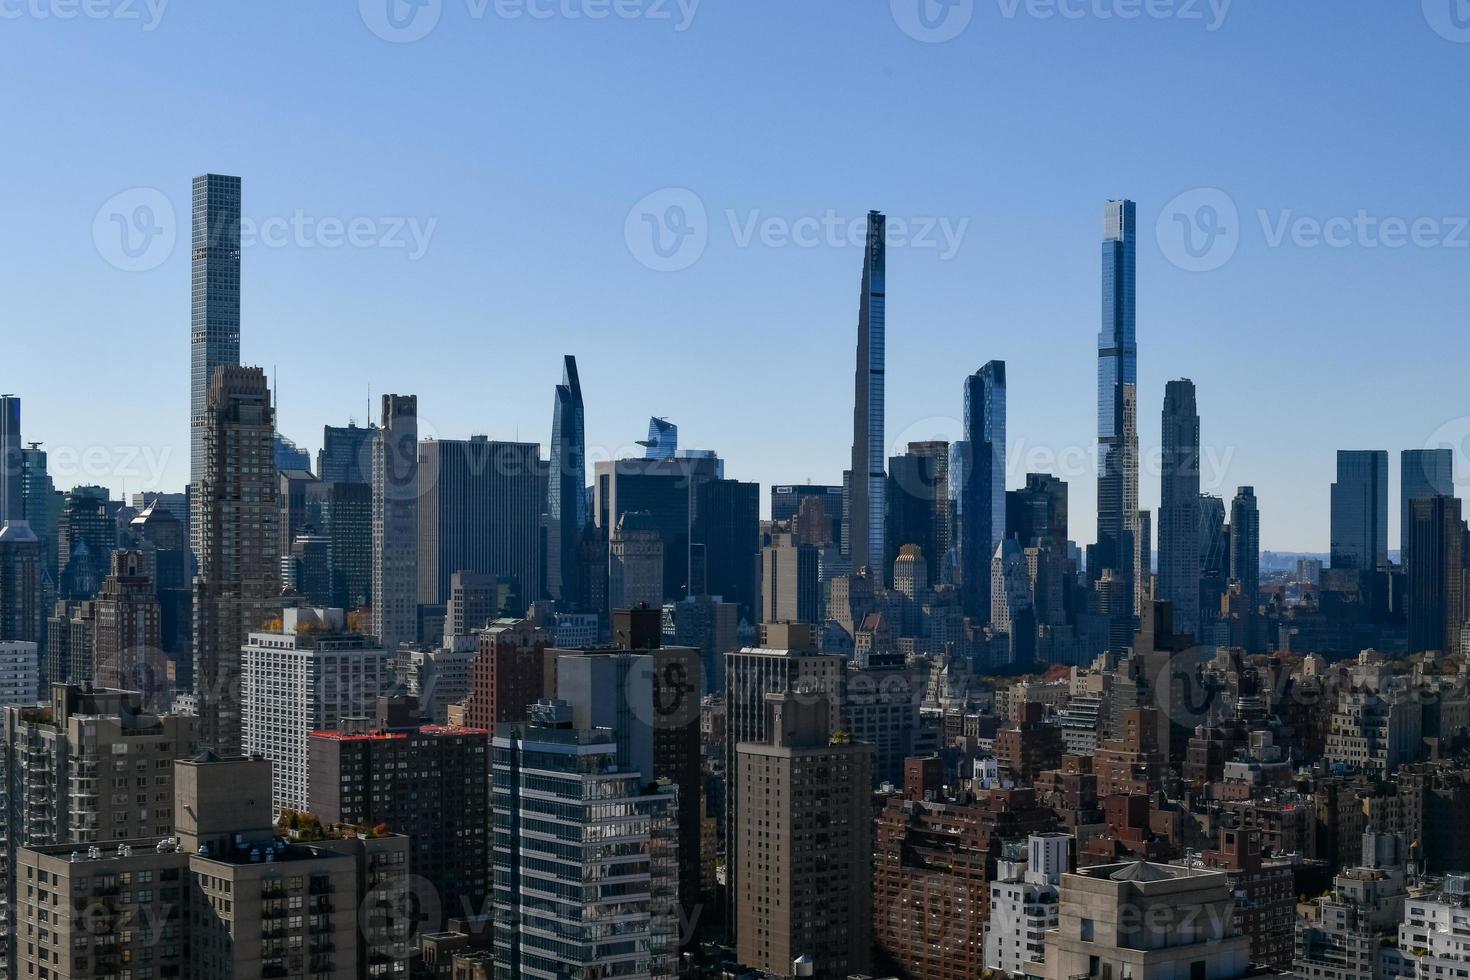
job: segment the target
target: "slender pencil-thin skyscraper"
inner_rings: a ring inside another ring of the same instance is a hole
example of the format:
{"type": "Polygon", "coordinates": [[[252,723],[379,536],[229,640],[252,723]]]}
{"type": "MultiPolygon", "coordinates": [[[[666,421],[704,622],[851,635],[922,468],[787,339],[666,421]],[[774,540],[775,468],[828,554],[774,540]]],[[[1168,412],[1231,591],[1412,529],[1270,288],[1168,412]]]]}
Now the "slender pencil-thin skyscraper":
{"type": "Polygon", "coordinates": [[[959,579],[964,613],[981,625],[991,620],[991,565],[997,546],[1006,537],[1005,487],[1006,427],[1006,363],[992,360],[966,379],[964,395],[964,440],[953,447],[950,468],[950,484],[956,533],[956,568],[959,579]]]}
{"type": "Polygon", "coordinates": [[[563,381],[556,387],[553,426],[551,438],[547,503],[547,590],[565,609],[580,609],[578,554],[582,534],[587,521],[585,455],[585,421],[583,400],[575,356],[565,355],[563,381]]]}
{"type": "Polygon", "coordinates": [[[886,218],[882,213],[869,211],[863,272],[857,350],[849,521],[851,563],[855,570],[869,565],[876,575],[884,558],[886,471],[884,431],[886,218]]]}
{"type": "Polygon", "coordinates": [[[217,367],[240,365],[240,330],[241,178],[208,173],[193,178],[192,191],[191,346],[191,461],[190,482],[196,502],[191,505],[191,544],[196,557],[199,552],[198,485],[204,476],[206,409],[207,394],[217,367]]]}
{"type": "MultiPolygon", "coordinates": [[[[1098,543],[1090,576],[1097,580],[1104,568],[1114,569],[1130,595],[1115,608],[1136,611],[1137,597],[1142,594],[1137,551],[1139,547],[1136,307],[1136,204],[1127,200],[1113,200],[1105,207],[1105,233],[1102,249],[1102,326],[1098,340],[1098,431],[1100,466],[1097,503],[1098,543]]],[[[1115,643],[1120,633],[1131,636],[1131,623],[1126,630],[1114,630],[1115,643]]]]}
{"type": "Polygon", "coordinates": [[[1162,418],[1162,455],[1161,502],[1159,514],[1159,564],[1158,599],[1172,603],[1175,633],[1198,635],[1201,567],[1200,530],[1200,424],[1193,381],[1184,379],[1167,382],[1162,418]]]}
{"type": "Polygon", "coordinates": [[[23,500],[23,482],[24,456],[21,429],[21,398],[11,395],[0,395],[0,527],[11,521],[19,521],[27,517],[23,500]]]}

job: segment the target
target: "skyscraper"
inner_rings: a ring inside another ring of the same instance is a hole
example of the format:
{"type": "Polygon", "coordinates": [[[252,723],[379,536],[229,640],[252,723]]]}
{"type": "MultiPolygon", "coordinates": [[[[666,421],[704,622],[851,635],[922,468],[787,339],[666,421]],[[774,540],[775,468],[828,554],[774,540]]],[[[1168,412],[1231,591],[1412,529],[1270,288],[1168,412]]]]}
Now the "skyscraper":
{"type": "Polygon", "coordinates": [[[1466,533],[1460,500],[1451,495],[1415,498],[1410,505],[1409,563],[1407,572],[1409,652],[1438,651],[1449,654],[1458,646],[1461,628],[1466,621],[1464,537],[1466,533]]]}
{"type": "Polygon", "coordinates": [[[1255,636],[1255,625],[1260,583],[1260,519],[1258,503],[1252,486],[1241,486],[1232,502],[1230,516],[1230,579],[1239,584],[1247,606],[1244,627],[1247,651],[1254,653],[1259,645],[1255,636]]]}
{"type": "Polygon", "coordinates": [[[1199,635],[1201,563],[1200,532],[1200,424],[1193,381],[1182,379],[1167,382],[1163,411],[1161,497],[1159,516],[1159,566],[1158,599],[1169,602],[1173,608],[1175,628],[1180,633],[1199,635]]]}
{"type": "Polygon", "coordinates": [[[540,522],[547,498],[547,478],[538,443],[492,441],[481,435],[467,440],[425,440],[418,445],[419,492],[418,515],[418,603],[426,605],[441,604],[448,600],[452,574],[463,571],[513,577],[520,583],[522,597],[533,598],[540,594],[540,522]]]}
{"type": "Polygon", "coordinates": [[[241,744],[241,651],[250,632],[264,627],[279,611],[278,481],[273,463],[274,410],[264,371],[253,367],[225,366],[218,368],[209,388],[204,425],[204,469],[194,497],[199,503],[199,570],[194,585],[194,678],[199,717],[198,735],[201,746],[221,754],[238,754],[241,744]]]}
{"type": "Polygon", "coordinates": [[[752,620],[759,604],[760,508],[760,484],[721,479],[702,483],[694,493],[695,510],[691,522],[690,581],[688,594],[717,596],[740,606],[742,616],[752,620]]]}
{"type": "Polygon", "coordinates": [[[955,553],[954,568],[960,586],[963,611],[980,625],[990,622],[991,562],[997,548],[1006,535],[1005,467],[1006,463],[1006,374],[1004,362],[990,361],[966,379],[964,393],[964,440],[953,445],[948,482],[953,508],[955,553]]]}
{"type": "Polygon", "coordinates": [[[1426,497],[1454,495],[1454,449],[1447,447],[1433,449],[1405,450],[1401,453],[1401,533],[1400,564],[1407,568],[1409,564],[1409,553],[1411,546],[1411,502],[1426,497]]]}
{"type": "Polygon", "coordinates": [[[1331,567],[1335,569],[1353,569],[1372,571],[1388,559],[1388,455],[1386,451],[1357,451],[1339,450],[1337,454],[1337,480],[1331,488],[1331,567]]]}
{"type": "Polygon", "coordinates": [[[323,429],[323,446],[317,455],[317,474],[322,482],[371,484],[371,448],[376,432],[373,426],[359,427],[352,423],[344,427],[325,425],[323,429]]]}
{"type": "MultiPolygon", "coordinates": [[[[1136,303],[1136,204],[1128,200],[1113,200],[1105,207],[1105,233],[1102,245],[1102,327],[1098,341],[1098,431],[1100,466],[1097,500],[1098,542],[1094,557],[1089,562],[1089,574],[1095,581],[1105,567],[1115,569],[1129,593],[1119,604],[1119,615],[1132,608],[1136,616],[1142,571],[1138,566],[1138,471],[1136,303]]],[[[1115,637],[1124,630],[1114,630],[1115,637]]]]}
{"type": "Polygon", "coordinates": [[[382,418],[373,447],[372,462],[373,496],[373,552],[372,597],[373,632],[390,652],[396,651],[399,643],[417,636],[418,520],[419,470],[418,461],[416,396],[382,395],[382,418]]]}
{"type": "Polygon", "coordinates": [[[877,211],[869,211],[858,329],[850,499],[848,514],[849,552],[854,570],[871,567],[877,572],[885,558],[884,532],[886,483],[885,466],[885,339],[886,217],[877,211]]]}
{"type": "Polygon", "coordinates": [[[948,560],[951,547],[951,506],[949,498],[950,444],[943,441],[909,442],[906,454],[889,458],[886,540],[888,555],[885,565],[885,575],[891,574],[893,565],[906,545],[914,545],[920,548],[925,560],[928,579],[935,584],[948,580],[948,560]]]}
{"type": "MultiPolygon", "coordinates": [[[[191,349],[191,487],[196,487],[204,479],[207,397],[217,368],[240,364],[241,179],[234,176],[206,174],[194,178],[192,188],[191,349]]],[[[192,550],[199,554],[202,529],[199,520],[199,495],[196,488],[190,522],[192,550]]]]}
{"type": "Polygon", "coordinates": [[[1221,497],[1201,494],[1200,499],[1200,526],[1199,543],[1201,576],[1199,605],[1200,623],[1199,636],[1207,642],[1213,642],[1212,630],[1220,618],[1221,599],[1226,590],[1229,577],[1230,563],[1229,535],[1224,501],[1221,497]]]}
{"type": "Polygon", "coordinates": [[[556,389],[548,478],[546,546],[547,558],[546,579],[549,596],[558,601],[564,611],[581,609],[584,597],[579,594],[578,554],[581,536],[588,522],[586,494],[585,425],[583,400],[575,358],[568,354],[564,359],[563,381],[556,389]]]}
{"type": "Polygon", "coordinates": [[[23,445],[21,435],[21,399],[11,395],[0,395],[0,527],[8,522],[24,520],[26,515],[23,500],[23,445]]]}
{"type": "Polygon", "coordinates": [[[739,796],[732,833],[745,843],[730,866],[738,902],[736,944],[739,963],[770,974],[788,975],[797,957],[810,956],[815,977],[830,980],[867,972],[871,961],[873,895],[871,887],[872,837],[871,784],[873,746],[832,736],[827,700],[786,693],[767,695],[764,706],[771,716],[766,739],[738,742],[733,760],[736,781],[749,790],[739,796]]]}
{"type": "Polygon", "coordinates": [[[111,574],[104,581],[94,606],[94,681],[101,687],[140,692],[146,709],[156,711],[167,709],[171,686],[168,674],[168,662],[162,650],[162,611],[146,552],[138,550],[122,550],[112,553],[111,574]]]}
{"type": "Polygon", "coordinates": [[[557,700],[535,704],[529,722],[498,727],[492,743],[493,829],[493,873],[495,976],[520,979],[551,973],[588,977],[644,976],[657,980],[670,980],[678,974],[678,870],[676,790],[668,786],[647,788],[641,773],[619,766],[615,734],[609,730],[579,731],[573,726],[571,706],[557,700]],[[559,840],[536,829],[546,815],[549,799],[554,799],[559,840]],[[539,898],[534,893],[550,873],[566,883],[539,898]],[[618,869],[621,884],[605,882],[609,869],[618,869]]]}
{"type": "Polygon", "coordinates": [[[664,418],[652,417],[649,423],[647,438],[637,443],[645,449],[644,459],[671,459],[676,455],[678,442],[678,426],[664,418]]]}

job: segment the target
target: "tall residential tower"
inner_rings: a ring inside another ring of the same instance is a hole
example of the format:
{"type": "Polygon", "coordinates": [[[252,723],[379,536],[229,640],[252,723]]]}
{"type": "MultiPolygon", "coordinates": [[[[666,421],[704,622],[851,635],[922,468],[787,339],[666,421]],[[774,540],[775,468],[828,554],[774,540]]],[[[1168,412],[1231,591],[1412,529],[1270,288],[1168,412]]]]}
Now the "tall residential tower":
{"type": "Polygon", "coordinates": [[[886,217],[878,211],[870,211],[868,217],[858,331],[849,520],[851,563],[855,570],[868,566],[877,571],[884,559],[886,478],[885,467],[885,329],[886,217]]]}
{"type": "MultiPolygon", "coordinates": [[[[1136,275],[1136,204],[1128,200],[1113,200],[1105,207],[1105,233],[1102,245],[1102,326],[1098,340],[1098,432],[1100,467],[1097,498],[1097,548],[1088,568],[1092,580],[1098,579],[1104,569],[1113,568],[1127,593],[1116,605],[1122,616],[1130,609],[1136,616],[1143,569],[1139,567],[1139,494],[1137,415],[1136,275]]],[[[1128,644],[1133,624],[1117,622],[1111,632],[1113,643],[1128,644]]]]}
{"type": "MultiPolygon", "coordinates": [[[[241,178],[207,173],[192,180],[191,358],[191,460],[190,483],[198,499],[198,485],[204,478],[207,395],[217,367],[240,365],[241,178]]],[[[191,546],[197,556],[200,548],[199,503],[191,505],[191,546]]]]}
{"type": "Polygon", "coordinates": [[[1161,502],[1159,514],[1159,565],[1158,598],[1173,605],[1175,632],[1199,636],[1201,560],[1200,535],[1200,421],[1197,409],[1195,387],[1192,381],[1182,379],[1167,382],[1162,418],[1162,449],[1161,502]]]}
{"type": "Polygon", "coordinates": [[[564,610],[580,609],[582,597],[578,593],[578,552],[582,534],[587,522],[584,406],[575,356],[566,355],[562,383],[556,387],[547,494],[547,557],[546,580],[550,596],[561,604],[564,610]]]}

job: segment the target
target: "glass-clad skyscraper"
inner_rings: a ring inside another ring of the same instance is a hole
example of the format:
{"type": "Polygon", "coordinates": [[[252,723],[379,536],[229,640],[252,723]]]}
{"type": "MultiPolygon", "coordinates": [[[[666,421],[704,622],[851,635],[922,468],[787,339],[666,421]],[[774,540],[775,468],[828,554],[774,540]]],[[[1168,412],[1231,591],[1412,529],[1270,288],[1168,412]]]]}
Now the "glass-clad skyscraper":
{"type": "Polygon", "coordinates": [[[854,422],[849,509],[849,552],[854,570],[868,566],[877,571],[885,556],[886,449],[885,444],[885,340],[886,217],[878,211],[869,212],[864,257],[855,378],[854,422]]]}
{"type": "Polygon", "coordinates": [[[1162,463],[1159,520],[1159,565],[1158,598],[1173,605],[1175,633],[1198,635],[1200,623],[1201,548],[1200,543],[1200,425],[1194,383],[1187,378],[1167,382],[1162,417],[1162,463]]]}
{"type": "MultiPolygon", "coordinates": [[[[1136,204],[1128,200],[1113,200],[1106,204],[1104,240],[1102,244],[1102,326],[1098,340],[1098,435],[1100,467],[1097,498],[1098,542],[1088,570],[1095,581],[1105,567],[1113,569],[1129,594],[1113,608],[1136,611],[1140,571],[1137,552],[1139,548],[1136,303],[1136,204]]],[[[1131,641],[1132,624],[1119,622],[1111,632],[1114,643],[1131,641]]]]}
{"type": "Polygon", "coordinates": [[[565,355],[563,381],[556,388],[550,452],[547,500],[547,566],[545,576],[549,595],[562,604],[563,611],[580,609],[582,597],[578,595],[578,555],[581,536],[588,520],[585,459],[585,421],[583,400],[575,356],[565,355]]]}
{"type": "Polygon", "coordinates": [[[966,379],[964,393],[964,440],[952,445],[949,472],[949,489],[953,506],[955,570],[961,589],[962,606],[965,614],[981,625],[990,621],[991,563],[997,547],[1006,535],[1005,459],[1006,455],[1006,372],[1004,362],[991,361],[966,379]]]}
{"type": "Polygon", "coordinates": [[[1380,450],[1353,451],[1343,450],[1337,453],[1337,480],[1331,487],[1330,514],[1330,555],[1332,568],[1371,571],[1387,560],[1388,534],[1388,453],[1380,450]]]}
{"type": "Polygon", "coordinates": [[[1406,450],[1401,453],[1401,543],[1400,564],[1408,568],[1408,555],[1411,548],[1411,505],[1414,500],[1438,496],[1453,496],[1455,492],[1454,483],[1454,449],[1447,447],[1432,449],[1406,450]]]}
{"type": "MultiPolygon", "coordinates": [[[[240,361],[240,323],[241,183],[240,177],[205,173],[192,179],[191,356],[191,486],[197,487],[204,475],[204,453],[206,396],[215,371],[219,366],[238,366],[240,361]]],[[[191,543],[196,556],[199,550],[198,490],[191,508],[191,543]]]]}

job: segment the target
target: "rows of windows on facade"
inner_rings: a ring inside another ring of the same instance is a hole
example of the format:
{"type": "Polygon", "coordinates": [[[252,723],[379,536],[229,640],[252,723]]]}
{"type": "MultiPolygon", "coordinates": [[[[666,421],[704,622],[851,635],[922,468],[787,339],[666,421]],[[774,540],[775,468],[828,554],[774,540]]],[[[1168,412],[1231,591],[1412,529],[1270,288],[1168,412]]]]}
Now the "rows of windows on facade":
{"type": "MultiPolygon", "coordinates": [[[[1079,546],[1069,534],[1070,484],[1057,473],[1008,474],[1007,386],[1047,382],[996,360],[954,380],[955,440],[890,445],[886,435],[886,218],[871,213],[862,256],[849,467],[824,483],[755,484],[728,473],[716,451],[681,447],[678,425],[651,418],[638,451],[589,462],[582,385],[576,359],[566,356],[551,390],[548,444],[476,436],[428,439],[415,395],[383,394],[376,418],[327,420],[314,456],[276,428],[276,397],[265,371],[240,363],[240,178],[195,178],[189,483],[117,497],[112,487],[57,487],[44,442],[23,442],[21,396],[0,395],[0,972],[9,978],[398,977],[613,980],[679,976],[958,979],[1006,975],[1048,980],[1234,980],[1292,973],[1303,980],[1456,980],[1470,972],[1470,539],[1449,446],[1405,450],[1400,455],[1397,549],[1389,550],[1389,451],[1343,451],[1333,483],[1317,492],[1330,514],[1329,550],[1301,556],[1262,551],[1260,505],[1251,487],[1228,490],[1201,481],[1207,398],[1187,379],[1165,380],[1156,512],[1140,509],[1136,209],[1130,201],[1106,203],[1101,252],[1095,541],[1079,546]]],[[[25,417],[25,435],[45,437],[48,419],[25,417]]]]}

